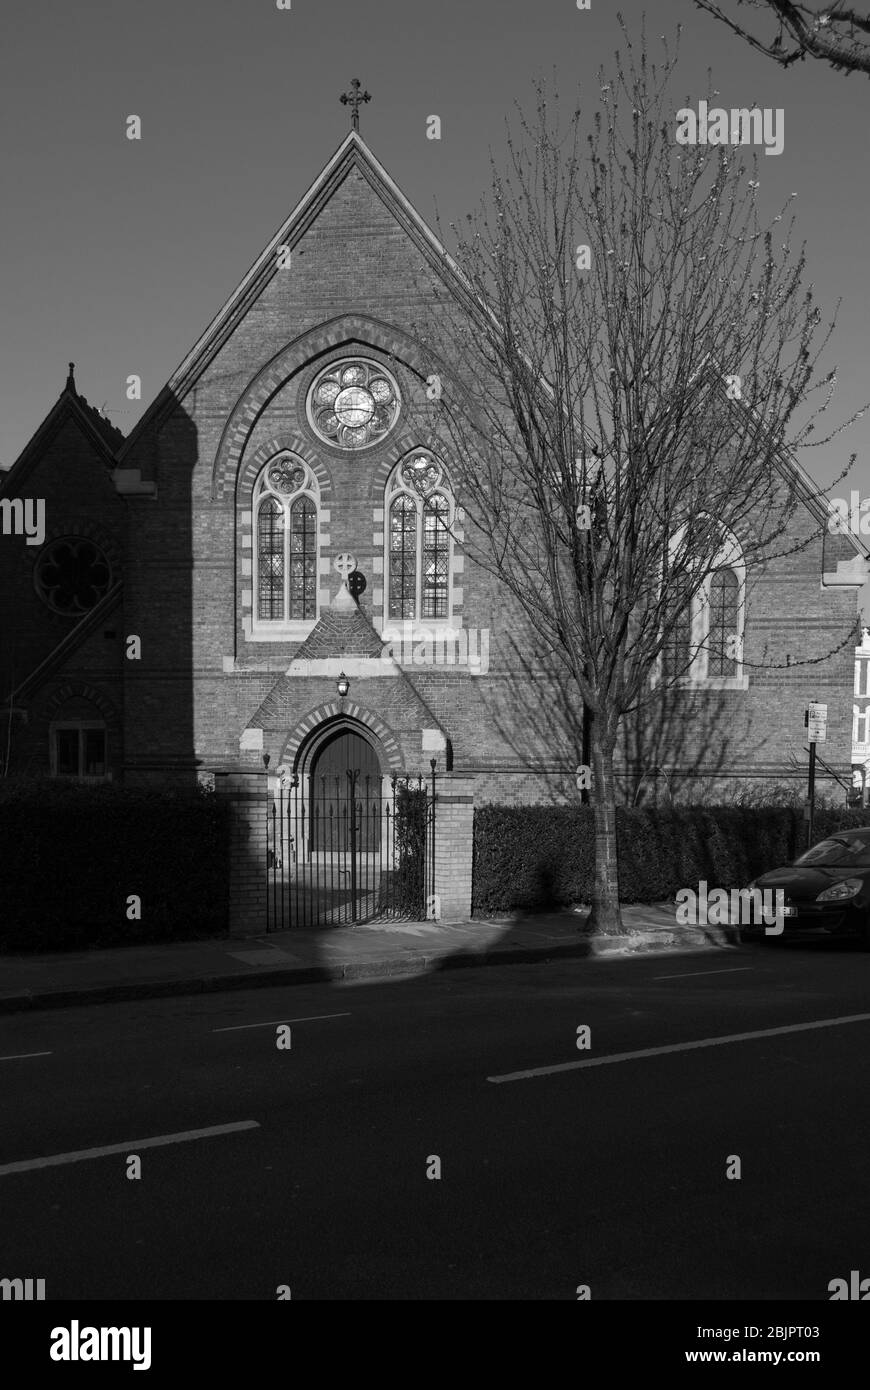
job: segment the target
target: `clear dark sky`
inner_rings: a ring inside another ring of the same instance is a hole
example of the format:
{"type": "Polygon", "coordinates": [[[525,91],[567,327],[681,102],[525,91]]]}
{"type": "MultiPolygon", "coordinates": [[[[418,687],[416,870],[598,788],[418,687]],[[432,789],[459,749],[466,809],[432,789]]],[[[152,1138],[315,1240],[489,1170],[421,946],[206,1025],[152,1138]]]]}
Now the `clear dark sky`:
{"type": "MultiPolygon", "coordinates": [[[[75,360],[78,388],[127,433],[341,141],[350,121],[338,97],[356,75],[374,96],[360,116],[363,137],[425,218],[450,221],[475,207],[488,184],[490,147],[500,154],[513,100],[529,104],[532,77],[556,71],[565,94],[578,80],[592,101],[599,62],[608,64],[619,39],[616,8],[638,29],[643,0],[592,0],[592,11],[579,11],[574,0],[316,0],[293,0],[290,11],[278,11],[274,0],[88,0],[80,6],[53,0],[6,0],[0,74],[2,226],[0,242],[0,465],[10,465],[62,390],[68,361],[75,360]],[[143,403],[126,401],[123,381],[132,372],[143,378],[143,403]],[[125,119],[133,112],[142,118],[143,140],[126,140],[125,119]],[[429,114],[442,117],[442,141],[426,140],[429,114]]],[[[650,39],[683,24],[681,84],[691,105],[705,95],[708,65],[722,105],[784,108],[784,153],[760,159],[762,212],[774,212],[793,190],[816,288],[824,307],[843,301],[829,366],[839,366],[834,418],[843,419],[869,398],[870,276],[868,269],[868,162],[870,82],[859,74],[846,78],[814,60],[783,71],[685,0],[646,0],[650,39]]],[[[803,451],[802,461],[819,484],[828,486],[854,450],[859,462],[835,493],[870,492],[870,412],[828,449],[803,451]]]]}

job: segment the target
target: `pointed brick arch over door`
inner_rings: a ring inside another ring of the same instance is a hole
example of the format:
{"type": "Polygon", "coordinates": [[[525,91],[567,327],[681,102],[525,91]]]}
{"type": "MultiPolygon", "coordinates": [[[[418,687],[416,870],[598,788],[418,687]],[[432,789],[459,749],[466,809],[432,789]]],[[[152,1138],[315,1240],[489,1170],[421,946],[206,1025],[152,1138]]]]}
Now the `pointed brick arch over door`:
{"type": "Polygon", "coordinates": [[[339,316],[302,335],[278,353],[252,380],[235,405],[226,423],[213,465],[211,493],[214,500],[221,500],[235,491],[239,467],[246,443],[257,420],[274,395],[305,365],[332,349],[347,347],[351,352],[373,347],[402,362],[423,379],[434,371],[447,375],[447,369],[430,354],[423,354],[414,339],[395,327],[374,318],[357,314],[339,316]]]}
{"type": "Polygon", "coordinates": [[[352,701],[346,701],[343,708],[333,702],[319,706],[303,718],[287,738],[279,763],[293,774],[301,770],[300,764],[316,752],[325,736],[342,728],[375,736],[374,746],[384,775],[401,774],[403,770],[403,760],[397,740],[391,731],[377,715],[352,701]]]}

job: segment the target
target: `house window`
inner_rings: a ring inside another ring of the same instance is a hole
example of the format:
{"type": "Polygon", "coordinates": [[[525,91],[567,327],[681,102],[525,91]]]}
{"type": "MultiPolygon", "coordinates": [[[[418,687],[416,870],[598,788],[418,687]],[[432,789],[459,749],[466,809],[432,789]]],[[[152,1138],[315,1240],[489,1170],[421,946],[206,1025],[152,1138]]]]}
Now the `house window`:
{"type": "Polygon", "coordinates": [[[402,493],[391,503],[389,539],[390,552],[389,613],[391,618],[414,618],[416,614],[417,588],[417,551],[418,507],[415,500],[402,493]]]}
{"type": "Polygon", "coordinates": [[[319,489],[313,472],[303,461],[284,453],[269,463],[255,485],[253,502],[255,546],[255,620],[259,625],[312,621],[317,617],[318,518],[319,489]]]}
{"type": "Polygon", "coordinates": [[[863,708],[857,705],[853,705],[852,744],[870,745],[870,705],[863,708]]]}
{"type": "Polygon", "coordinates": [[[450,590],[453,502],[449,483],[441,465],[429,451],[419,449],[399,464],[387,485],[387,619],[392,620],[448,621],[451,617],[450,590]]]}
{"type": "MultiPolygon", "coordinates": [[[[721,545],[711,564],[704,566],[705,576],[666,640],[662,654],[662,674],[680,684],[723,689],[747,687],[748,681],[743,669],[743,651],[745,608],[745,567],[739,543],[730,532],[723,532],[721,545]]],[[[677,553],[686,533],[681,530],[671,541],[671,553],[677,553]]],[[[683,561],[691,567],[694,558],[689,554],[683,561]]]]}
{"type": "Polygon", "coordinates": [[[290,563],[289,586],[289,615],[292,620],[314,618],[316,601],[317,508],[310,496],[301,496],[293,502],[290,509],[290,563]]]}
{"type": "Polygon", "coordinates": [[[284,508],[276,499],[267,496],[262,500],[258,509],[258,618],[263,619],[280,619],[284,618],[285,576],[285,563],[284,508]]]}
{"type": "Polygon", "coordinates": [[[108,776],[106,757],[106,733],[104,725],[96,722],[65,722],[53,724],[50,731],[51,749],[51,770],[53,776],[61,777],[102,779],[108,776]]]}
{"type": "Polygon", "coordinates": [[[443,494],[435,493],[424,501],[422,511],[422,618],[427,619],[446,619],[448,615],[449,564],[449,502],[443,494]]]}
{"type": "Polygon", "coordinates": [[[690,608],[686,607],[669,623],[669,627],[662,650],[662,658],[665,675],[669,679],[676,679],[688,673],[692,660],[692,616],[690,608]]]}
{"type": "Polygon", "coordinates": [[[711,575],[709,590],[709,626],[707,648],[707,676],[712,677],[732,677],[737,675],[736,642],[739,623],[739,580],[733,568],[720,567],[711,575]]]}

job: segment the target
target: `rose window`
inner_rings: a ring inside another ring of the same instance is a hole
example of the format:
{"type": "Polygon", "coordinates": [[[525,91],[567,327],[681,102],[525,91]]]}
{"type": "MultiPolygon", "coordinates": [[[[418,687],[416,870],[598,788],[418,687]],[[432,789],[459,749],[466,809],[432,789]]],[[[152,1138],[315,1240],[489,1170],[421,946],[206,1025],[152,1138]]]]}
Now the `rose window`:
{"type": "Polygon", "coordinates": [[[76,616],[91,610],[108,591],[111,583],[111,571],[107,558],[99,547],[90,540],[66,538],[52,543],[41,554],[36,564],[35,577],[37,591],[44,602],[56,612],[76,616]]]}
{"type": "Polygon", "coordinates": [[[376,442],[386,436],[398,417],[400,401],[397,385],[391,375],[375,363],[365,360],[352,360],[330,364],[316,379],[309,394],[308,415],[313,428],[322,439],[343,449],[357,449],[376,442]]]}

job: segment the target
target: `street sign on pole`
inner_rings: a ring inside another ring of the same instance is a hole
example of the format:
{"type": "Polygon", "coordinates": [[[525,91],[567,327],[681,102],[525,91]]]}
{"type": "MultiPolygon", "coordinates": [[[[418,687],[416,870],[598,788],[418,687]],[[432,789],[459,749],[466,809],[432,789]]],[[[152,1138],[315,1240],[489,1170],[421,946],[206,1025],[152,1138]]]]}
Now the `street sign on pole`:
{"type": "Polygon", "coordinates": [[[826,741],[827,704],[810,702],[807,717],[808,738],[811,743],[826,741]]]}
{"type": "Polygon", "coordinates": [[[805,714],[805,721],[809,743],[809,764],[807,810],[808,831],[807,840],[808,849],[812,847],[814,831],[816,744],[826,739],[827,704],[810,701],[805,714]]]}

